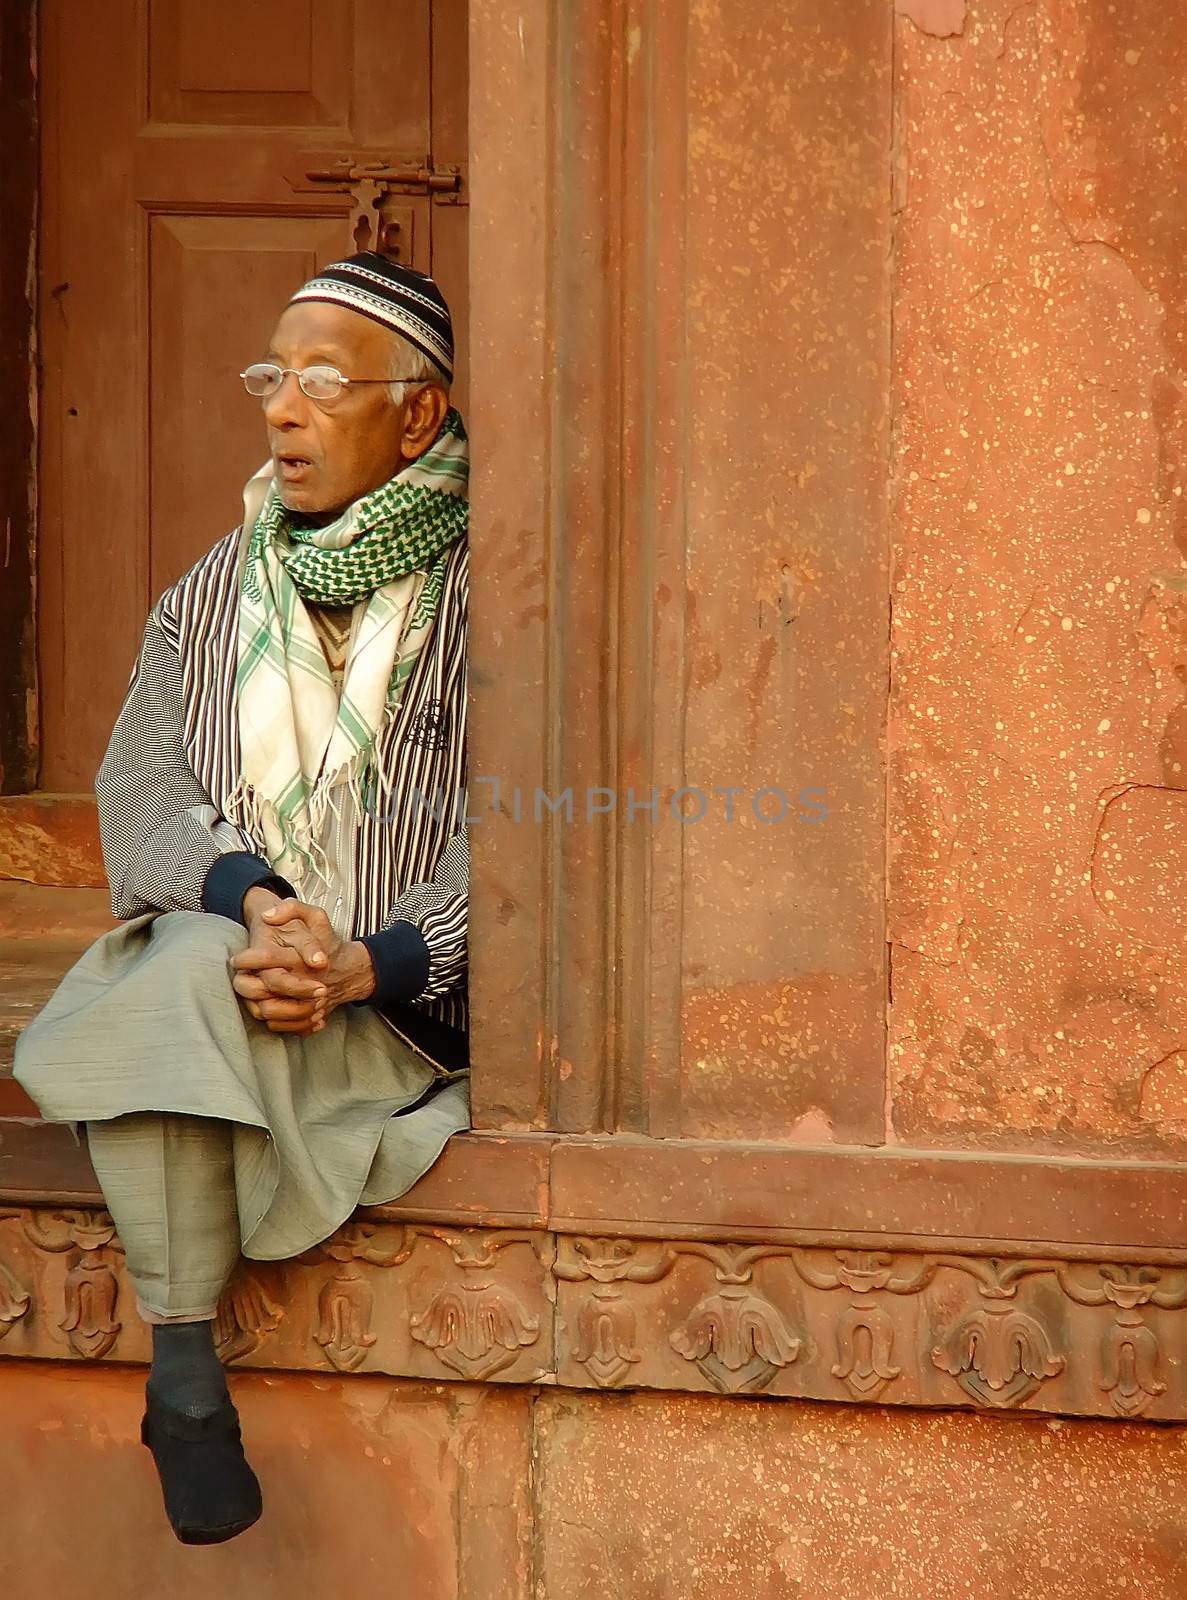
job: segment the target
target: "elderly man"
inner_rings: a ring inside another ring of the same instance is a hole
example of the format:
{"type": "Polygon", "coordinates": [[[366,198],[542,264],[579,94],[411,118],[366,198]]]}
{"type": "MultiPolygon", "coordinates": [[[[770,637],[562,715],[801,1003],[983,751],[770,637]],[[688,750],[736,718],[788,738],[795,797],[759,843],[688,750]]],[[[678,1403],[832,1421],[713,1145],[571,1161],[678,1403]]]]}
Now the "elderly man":
{"type": "Polygon", "coordinates": [[[86,1122],[89,1148],[154,1345],[141,1435],[156,1461],[168,1517],[183,1543],[218,1543],[252,1525],[262,1508],[212,1335],[217,1302],[239,1256],[289,1259],[328,1237],[360,1203],[385,1203],[406,1192],[468,1119],[465,971],[468,861],[464,828],[468,469],[466,434],[448,399],[453,353],[449,311],[431,279],[367,252],[324,269],[283,309],[264,359],[241,374],[263,408],[272,458],[246,489],[244,522],[157,601],[96,785],[104,854],[118,926],[91,946],[20,1040],[15,1073],[49,1120],[86,1122]]]}

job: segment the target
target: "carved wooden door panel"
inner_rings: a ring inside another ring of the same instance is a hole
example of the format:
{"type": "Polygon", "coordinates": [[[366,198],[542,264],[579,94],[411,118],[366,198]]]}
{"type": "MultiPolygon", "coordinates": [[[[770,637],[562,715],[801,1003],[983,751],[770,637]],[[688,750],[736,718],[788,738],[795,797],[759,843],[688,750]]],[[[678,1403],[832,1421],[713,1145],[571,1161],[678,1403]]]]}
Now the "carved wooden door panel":
{"type": "Polygon", "coordinates": [[[436,270],[455,300],[465,296],[465,0],[46,0],[42,17],[42,221],[40,245],[41,425],[39,555],[40,787],[55,790],[89,790],[123,692],[146,611],[156,596],[238,519],[240,488],[265,454],[258,404],[243,394],[236,375],[259,351],[286,296],[321,263],[375,242],[422,270],[436,270]],[[454,171],[435,170],[437,129],[454,171]]]}

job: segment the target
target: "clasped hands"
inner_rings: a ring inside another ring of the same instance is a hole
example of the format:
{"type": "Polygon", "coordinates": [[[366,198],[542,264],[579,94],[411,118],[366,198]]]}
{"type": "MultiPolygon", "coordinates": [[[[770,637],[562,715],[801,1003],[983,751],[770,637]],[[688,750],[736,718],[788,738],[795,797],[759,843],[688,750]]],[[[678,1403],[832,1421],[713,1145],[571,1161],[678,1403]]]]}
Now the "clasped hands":
{"type": "Polygon", "coordinates": [[[324,1028],[327,1016],[340,1004],[369,998],[375,987],[375,974],[367,948],[359,942],[340,940],[323,910],[291,898],[283,899],[267,888],[254,887],[244,896],[244,918],[248,931],[248,947],[232,957],[232,987],[252,1016],[263,1022],[273,1033],[310,1035],[324,1028]]]}

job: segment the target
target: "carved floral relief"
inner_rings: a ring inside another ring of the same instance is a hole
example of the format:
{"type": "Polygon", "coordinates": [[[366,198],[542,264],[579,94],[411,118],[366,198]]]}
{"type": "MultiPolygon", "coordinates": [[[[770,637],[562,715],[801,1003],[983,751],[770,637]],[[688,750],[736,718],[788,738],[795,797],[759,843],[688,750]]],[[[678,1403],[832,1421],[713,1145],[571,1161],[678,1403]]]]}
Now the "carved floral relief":
{"type": "Polygon", "coordinates": [[[21,1288],[13,1274],[0,1263],[0,1342],[4,1339],[16,1323],[26,1316],[32,1303],[30,1294],[21,1288]]]}
{"type": "Polygon", "coordinates": [[[1105,1263],[1088,1270],[1061,1262],[1056,1273],[1065,1295],[1077,1304],[1089,1306],[1108,1305],[1115,1308],[1113,1324],[1104,1334],[1101,1348],[1099,1385],[1121,1417],[1138,1417],[1168,1390],[1160,1375],[1162,1352],[1157,1334],[1142,1315],[1147,1307],[1176,1311],[1187,1305],[1187,1273],[1165,1271],[1157,1267],[1105,1263]]]}
{"type": "Polygon", "coordinates": [[[422,1309],[412,1314],[409,1325],[411,1337],[432,1352],[443,1366],[464,1378],[486,1380],[512,1367],[521,1349],[535,1345],[540,1336],[541,1317],[527,1308],[514,1290],[499,1277],[499,1256],[509,1246],[526,1244],[534,1248],[537,1242],[533,1233],[522,1230],[437,1230],[418,1230],[418,1237],[434,1239],[447,1247],[461,1276],[439,1287],[422,1309]]]}
{"type": "Polygon", "coordinates": [[[836,1327],[837,1361],[831,1368],[832,1375],[844,1382],[856,1398],[872,1400],[890,1383],[901,1376],[902,1369],[891,1361],[895,1329],[890,1317],[870,1296],[852,1301],[839,1313],[836,1327]]]}
{"type": "MultiPolygon", "coordinates": [[[[1187,1370],[1175,1354],[1187,1320],[1187,1272],[1177,1266],[775,1243],[553,1235],[545,1230],[398,1223],[363,1214],[304,1257],[284,1267],[246,1263],[222,1297],[215,1335],[223,1360],[424,1375],[481,1381],[551,1381],[602,1388],[647,1387],[930,1405],[950,1404],[959,1393],[978,1407],[1159,1419],[1187,1417],[1187,1370]]],[[[7,1356],[102,1358],[120,1350],[124,1262],[109,1214],[98,1208],[10,1207],[0,1211],[0,1338],[7,1356]]],[[[123,1359],[144,1349],[138,1324],[123,1359]]]]}
{"type": "Polygon", "coordinates": [[[273,1301],[261,1276],[242,1265],[232,1279],[220,1300],[215,1321],[215,1344],[221,1359],[226,1363],[237,1361],[255,1352],[280,1325],[285,1315],[283,1307],[273,1301]]]}
{"type": "Polygon", "coordinates": [[[320,1288],[317,1301],[318,1319],[313,1338],[337,1371],[352,1372],[361,1365],[378,1339],[370,1329],[375,1297],[370,1283],[359,1267],[360,1261],[381,1267],[397,1266],[407,1260],[415,1243],[408,1229],[377,1224],[351,1222],[343,1226],[335,1235],[300,1258],[305,1264],[328,1260],[336,1269],[320,1288]]]}
{"type": "Polygon", "coordinates": [[[571,1354],[574,1360],[585,1367],[597,1385],[606,1388],[624,1383],[632,1367],[642,1361],[642,1353],[636,1346],[637,1319],[633,1308],[624,1298],[621,1290],[612,1285],[597,1284],[580,1304],[571,1354]]]}
{"type": "Polygon", "coordinates": [[[767,1387],[780,1369],[796,1359],[802,1342],[790,1329],[776,1307],[740,1285],[728,1284],[698,1303],[685,1322],[670,1334],[671,1347],[688,1360],[694,1362],[715,1388],[724,1393],[757,1392],[767,1387]]]}
{"type": "Polygon", "coordinates": [[[123,1327],[116,1314],[120,1286],[116,1268],[122,1253],[110,1215],[106,1210],[68,1209],[49,1212],[29,1212],[23,1221],[26,1238],[39,1249],[53,1253],[68,1253],[68,1267],[63,1286],[63,1318],[58,1324],[76,1355],[94,1360],[110,1353],[123,1327]]]}
{"type": "Polygon", "coordinates": [[[934,1364],[952,1375],[970,1397],[986,1405],[1005,1406],[1018,1405],[1036,1392],[1044,1380],[1062,1371],[1066,1361],[1053,1351],[1044,1327],[1036,1318],[1018,1309],[995,1303],[978,1308],[960,1321],[931,1352],[934,1364]]]}

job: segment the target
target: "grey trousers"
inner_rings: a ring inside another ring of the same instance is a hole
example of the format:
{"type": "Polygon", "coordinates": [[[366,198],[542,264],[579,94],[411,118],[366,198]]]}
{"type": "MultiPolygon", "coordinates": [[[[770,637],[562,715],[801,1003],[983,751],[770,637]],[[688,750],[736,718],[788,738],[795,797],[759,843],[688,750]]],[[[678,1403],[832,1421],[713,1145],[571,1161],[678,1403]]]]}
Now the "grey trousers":
{"type": "Polygon", "coordinates": [[[149,1318],[210,1317],[239,1253],[256,1260],[291,1259],[330,1236],[359,1205],[385,1204],[403,1195],[434,1162],[451,1135],[469,1125],[467,1073],[445,1081],[371,1007],[340,1006],[329,1015],[325,1029],[309,1037],[275,1034],[250,1016],[231,987],[229,958],[246,944],[246,930],[220,916],[175,911],[136,918],[101,936],[79,960],[18,1040],[13,1072],[49,1120],[86,1123],[93,1164],[126,1254],[130,1275],[149,1318]]]}
{"type": "Polygon", "coordinates": [[[91,1158],[124,1251],[142,1317],[151,1323],[213,1319],[221,1293],[240,1255],[240,1233],[235,1184],[231,1125],[215,1119],[149,1111],[86,1124],[91,1158]]]}

